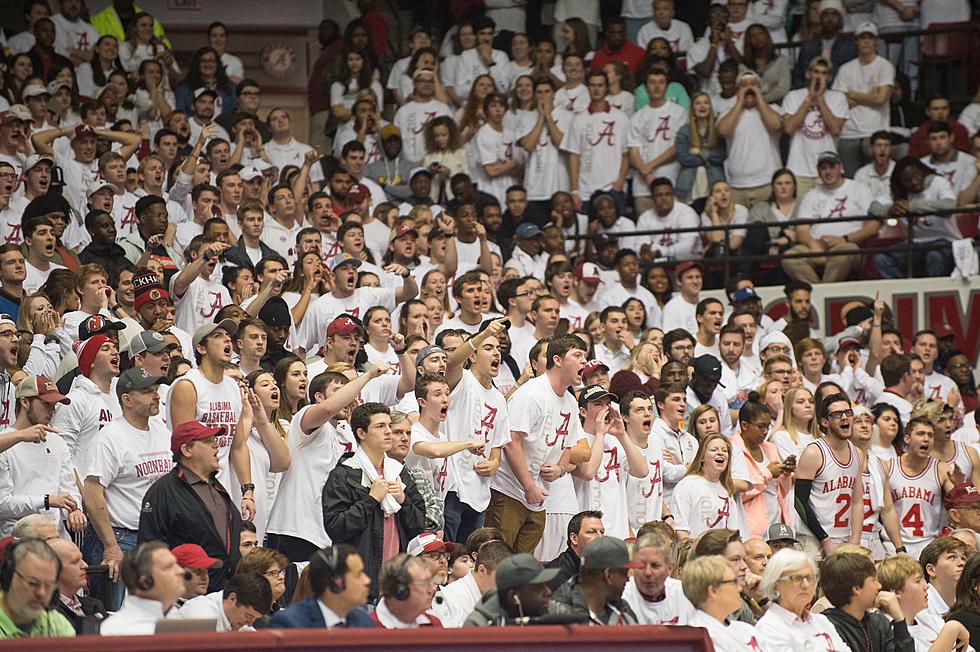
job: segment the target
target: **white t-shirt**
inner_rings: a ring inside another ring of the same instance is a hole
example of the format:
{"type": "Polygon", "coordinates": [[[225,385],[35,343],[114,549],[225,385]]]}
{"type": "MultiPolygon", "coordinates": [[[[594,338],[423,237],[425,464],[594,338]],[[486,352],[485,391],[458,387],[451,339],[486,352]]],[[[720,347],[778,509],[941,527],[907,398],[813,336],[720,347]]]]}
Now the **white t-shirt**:
{"type": "Polygon", "coordinates": [[[935,398],[947,402],[950,394],[952,390],[957,388],[956,384],[951,378],[936,371],[934,371],[925,376],[923,390],[925,399],[930,399],[935,398]]]}
{"type": "Polygon", "coordinates": [[[485,173],[484,166],[499,163],[508,162],[515,159],[516,133],[505,125],[498,131],[487,122],[477,132],[474,138],[478,160],[471,162],[470,169],[473,180],[477,182],[480,189],[494,196],[502,206],[506,205],[506,192],[507,188],[518,183],[518,177],[511,175],[501,175],[491,178],[485,173]]]}
{"type": "Polygon", "coordinates": [[[296,237],[303,226],[294,223],[289,227],[284,226],[273,218],[269,217],[265,219],[262,232],[260,236],[260,240],[275,251],[287,261],[287,268],[291,268],[294,264],[297,256],[296,247],[296,237]]]}
{"type": "Polygon", "coordinates": [[[891,204],[892,202],[890,183],[891,176],[894,170],[895,161],[889,159],[887,169],[885,173],[880,175],[876,172],[873,161],[855,171],[854,180],[867,186],[871,192],[873,200],[886,204],[891,204]]]}
{"type": "Polygon", "coordinates": [[[689,620],[695,614],[695,608],[683,593],[681,581],[672,577],[666,578],[664,586],[664,596],[661,600],[651,601],[644,597],[636,587],[635,578],[631,577],[627,582],[623,592],[622,597],[630,606],[637,618],[639,625],[687,625],[689,620]]]}
{"type": "Polygon", "coordinates": [[[577,193],[585,201],[597,190],[610,190],[618,178],[623,157],[628,151],[630,123],[624,112],[612,109],[607,112],[599,112],[593,113],[585,111],[576,116],[562,143],[562,149],[570,153],[580,155],[577,193]]]}
{"type": "MultiPolygon", "coordinates": [[[[81,506],[81,496],[77,487],[71,455],[64,440],[56,436],[47,438],[45,442],[22,442],[0,453],[0,536],[10,536],[14,525],[18,519],[31,514],[45,514],[63,534],[64,530],[62,523],[65,513],[58,508],[44,509],[44,495],[69,493],[81,506]]],[[[12,432],[6,427],[3,432],[12,432]]]]}
{"type": "MultiPolygon", "coordinates": [[[[594,479],[590,482],[591,488],[591,505],[580,505],[582,510],[593,509],[601,510],[603,514],[602,522],[607,535],[623,539],[628,538],[631,534],[628,504],[628,484],[632,476],[625,450],[620,442],[615,436],[607,434],[604,437],[602,457],[594,479]]],[[[589,446],[594,440],[594,435],[585,433],[589,446]]]]}
{"type": "Polygon", "coordinates": [[[171,451],[171,434],[161,422],[151,419],[148,430],[138,430],[121,416],[98,432],[93,439],[88,458],[81,477],[96,476],[103,487],[111,526],[133,530],[138,530],[143,496],[155,481],[170,471],[173,465],[173,457],[171,451]]]}
{"type": "MultiPolygon", "coordinates": [[[[748,223],[748,210],[743,204],[734,204],[733,209],[733,215],[728,224],[733,226],[748,223]]],[[[711,220],[706,213],[702,213],[700,217],[700,225],[702,229],[707,229],[711,227],[711,220]]],[[[746,233],[746,229],[734,229],[728,232],[730,237],[738,236],[745,237],[746,233]]]]}
{"type": "Polygon", "coordinates": [[[623,89],[620,93],[607,95],[607,100],[613,108],[623,111],[629,118],[635,113],[635,98],[634,94],[623,89]]]}
{"type": "Polygon", "coordinates": [[[41,270],[37,268],[25,259],[26,276],[22,286],[26,295],[34,294],[46,281],[52,270],[59,269],[66,269],[64,266],[49,262],[48,270],[41,270]]]}
{"type": "Polygon", "coordinates": [[[823,218],[836,218],[852,216],[866,215],[872,201],[871,191],[858,182],[845,178],[840,186],[832,190],[827,189],[822,183],[808,192],[799,203],[798,219],[802,220],[809,219],[818,220],[810,226],[810,234],[815,240],[827,235],[840,236],[852,233],[860,229],[864,223],[860,221],[825,223],[818,221],[823,218]]]}
{"type": "Polygon", "coordinates": [[[947,162],[937,162],[932,155],[920,158],[923,163],[932,168],[946,179],[957,193],[964,189],[977,175],[975,164],[977,158],[954,149],[952,160],[947,162]]]}
{"type": "Polygon", "coordinates": [[[412,425],[410,448],[405,461],[406,466],[420,469],[431,477],[433,487],[439,495],[440,499],[444,501],[448,492],[457,490],[458,480],[456,466],[452,464],[449,457],[426,458],[414,452],[414,446],[420,442],[431,443],[437,443],[448,440],[441,431],[443,425],[435,434],[428,430],[421,422],[418,421],[412,425]]]}
{"type": "Polygon", "coordinates": [[[696,318],[696,311],[697,303],[690,303],[678,292],[664,305],[663,309],[662,328],[665,333],[678,328],[682,328],[692,335],[696,333],[698,329],[696,318]]]}
{"type": "Polygon", "coordinates": [[[75,49],[87,52],[93,48],[100,37],[99,32],[90,24],[80,19],[76,19],[73,23],[60,13],[51,16],[51,20],[55,23],[56,36],[55,45],[55,51],[62,56],[68,57],[68,49],[75,49]]]}
{"type": "Polygon", "coordinates": [[[647,446],[639,449],[648,463],[648,475],[643,478],[628,477],[627,482],[627,505],[630,527],[634,533],[645,523],[652,520],[660,520],[663,515],[662,507],[664,494],[662,449],[656,445],[656,441],[648,437],[647,446]]]}
{"type": "Polygon", "coordinates": [[[581,113],[587,110],[589,103],[588,87],[583,83],[581,83],[571,88],[564,86],[556,91],[554,102],[554,108],[568,111],[576,116],[581,113]]]}
{"type": "Polygon", "coordinates": [[[192,281],[183,295],[175,299],[176,325],[189,332],[193,332],[202,325],[213,321],[214,317],[221,308],[233,302],[227,289],[221,283],[198,276],[192,281]]]}
{"type": "Polygon", "coordinates": [[[445,430],[450,441],[481,440],[486,444],[484,455],[479,457],[467,450],[452,456],[449,461],[455,466],[458,482],[456,490],[460,500],[477,511],[484,511],[489,504],[491,478],[478,475],[473,467],[489,458],[492,449],[504,446],[510,441],[510,424],[508,407],[503,395],[493,385],[488,389],[482,386],[470,370],[464,370],[459,382],[452,392],[445,430]]]}
{"type": "MultiPolygon", "coordinates": [[[[521,432],[527,435],[521,442],[527,468],[532,480],[547,493],[552,483],[541,480],[539,474],[542,466],[546,464],[557,464],[565,448],[582,438],[577,403],[573,395],[565,391],[560,397],[552,389],[547,373],[526,382],[511,397],[508,403],[511,431],[521,432]]],[[[491,488],[519,501],[532,511],[541,511],[545,509],[545,505],[528,505],[523,491],[504,453],[498,472],[492,477],[491,488]]],[[[545,501],[546,505],[553,497],[549,495],[545,501]]]]}
{"type": "MultiPolygon", "coordinates": [[[[569,185],[567,158],[559,149],[552,139],[545,123],[542,128],[534,148],[529,154],[525,168],[524,185],[527,191],[527,200],[538,201],[550,200],[553,194],[558,191],[568,191],[569,185]]],[[[552,111],[552,117],[558,129],[563,135],[563,140],[567,138],[574,114],[556,106],[552,111]]],[[[526,128],[522,132],[518,132],[518,138],[525,136],[530,132],[536,121],[537,116],[529,125],[519,125],[526,128]]]]}
{"type": "MultiPolygon", "coordinates": [[[[835,140],[824,121],[818,106],[810,103],[801,126],[792,134],[786,165],[796,176],[817,177],[816,165],[819,154],[825,151],[836,151],[835,140]]],[[[825,103],[834,117],[847,119],[850,115],[845,95],[839,91],[827,90],[824,96],[825,103]]],[[[806,87],[789,91],[783,99],[782,110],[784,116],[794,115],[807,100],[809,91],[806,87]]]]}
{"type": "Polygon", "coordinates": [[[487,66],[476,48],[472,48],[461,53],[457,62],[455,70],[455,75],[452,85],[455,93],[460,100],[465,100],[469,93],[474,80],[481,75],[489,73],[498,89],[506,89],[508,81],[509,58],[506,53],[492,48],[491,55],[492,66],[487,66]]]}
{"type": "Polygon", "coordinates": [[[447,105],[434,99],[431,99],[427,102],[412,101],[405,104],[398,109],[393,119],[393,124],[400,129],[402,140],[402,156],[414,165],[421,161],[426,152],[424,142],[424,127],[432,120],[437,117],[446,116],[451,117],[452,113],[447,105]]]}
{"type": "MultiPolygon", "coordinates": [[[[751,188],[769,184],[773,173],[782,166],[778,145],[780,130],[771,131],[764,125],[759,108],[748,109],[743,108],[732,135],[728,140],[728,156],[725,162],[726,177],[733,188],[751,188]]],[[[782,109],[778,105],[770,104],[770,108],[778,114],[782,115],[782,109]]]]}
{"type": "MultiPolygon", "coordinates": [[[[962,238],[956,217],[952,215],[940,216],[930,215],[915,218],[915,227],[913,233],[913,242],[923,242],[938,240],[956,241],[962,238]]],[[[955,202],[957,198],[955,183],[951,184],[944,175],[930,175],[926,179],[928,184],[921,193],[915,193],[909,196],[910,202],[923,201],[951,200],[955,202]]],[[[970,169],[975,171],[972,162],[973,158],[969,156],[971,160],[970,169]]],[[[961,159],[968,155],[959,153],[961,159]]]]}
{"type": "MultiPolygon", "coordinates": [[[[607,290],[602,292],[602,306],[609,305],[622,305],[630,298],[635,298],[643,302],[646,315],[646,328],[660,328],[662,321],[662,310],[651,292],[638,283],[631,290],[620,283],[610,285],[607,290]]],[[[561,317],[568,317],[563,307],[561,317]]],[[[596,312],[602,312],[600,307],[596,312]]],[[[581,324],[575,328],[582,328],[581,324]]],[[[584,314],[587,316],[588,310],[584,314]]]]}
{"type": "Polygon", "coordinates": [[[357,288],[350,297],[340,298],[331,293],[322,296],[309,305],[307,312],[299,326],[297,337],[297,346],[301,346],[310,351],[316,351],[323,344],[329,322],[342,313],[347,313],[359,318],[371,307],[381,305],[391,312],[396,305],[394,288],[357,288]]]}
{"type": "Polygon", "coordinates": [[[729,495],[727,490],[718,482],[712,482],[699,475],[688,475],[678,482],[673,491],[675,530],[687,530],[690,536],[695,538],[709,529],[726,528],[739,530],[744,541],[751,536],[742,513],[741,501],[735,495],[729,495]]]}
{"type": "MultiPolygon", "coordinates": [[[[833,84],[833,90],[844,92],[851,91],[866,93],[877,87],[895,85],[895,67],[885,58],[877,55],[869,64],[864,65],[856,58],[842,65],[838,71],[833,84]]],[[[846,139],[864,138],[879,130],[888,129],[890,124],[890,101],[886,101],[876,108],[857,104],[850,108],[850,117],[845,123],[838,137],[846,139]]]]}
{"type": "MultiPolygon", "coordinates": [[[[272,139],[265,143],[264,147],[271,162],[281,170],[288,165],[294,165],[302,169],[305,158],[305,154],[313,149],[310,145],[300,142],[292,137],[287,143],[281,144],[272,139]]],[[[309,181],[313,183],[320,183],[325,179],[320,165],[315,165],[310,168],[309,181]]],[[[194,121],[191,121],[193,127],[194,121]]]]}
{"type": "MultiPolygon", "coordinates": [[[[647,163],[660,156],[674,145],[677,132],[687,121],[688,112],[681,105],[666,100],[663,105],[656,108],[649,104],[636,112],[630,119],[630,132],[629,145],[630,149],[636,148],[643,162],[647,163]]],[[[674,183],[681,167],[675,158],[653,170],[656,177],[665,177],[674,183]]],[[[651,189],[638,173],[633,180],[633,197],[650,197],[651,189]]]]}
{"type": "Polygon", "coordinates": [[[687,52],[694,43],[692,30],[687,23],[673,18],[667,30],[662,30],[655,21],[651,21],[641,27],[636,36],[636,44],[645,50],[651,40],[655,38],[663,38],[667,40],[673,53],[687,52]]]}

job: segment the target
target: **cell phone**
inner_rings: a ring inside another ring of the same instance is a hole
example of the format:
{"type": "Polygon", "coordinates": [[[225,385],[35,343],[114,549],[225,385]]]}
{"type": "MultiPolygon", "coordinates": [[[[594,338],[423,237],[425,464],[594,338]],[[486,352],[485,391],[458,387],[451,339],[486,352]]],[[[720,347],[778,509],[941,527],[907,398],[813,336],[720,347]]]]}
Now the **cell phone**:
{"type": "Polygon", "coordinates": [[[784,464],[795,466],[796,462],[796,456],[794,455],[789,455],[783,460],[784,464]]]}
{"type": "Polygon", "coordinates": [[[502,322],[505,329],[509,329],[511,327],[511,323],[509,319],[506,319],[502,322]]]}

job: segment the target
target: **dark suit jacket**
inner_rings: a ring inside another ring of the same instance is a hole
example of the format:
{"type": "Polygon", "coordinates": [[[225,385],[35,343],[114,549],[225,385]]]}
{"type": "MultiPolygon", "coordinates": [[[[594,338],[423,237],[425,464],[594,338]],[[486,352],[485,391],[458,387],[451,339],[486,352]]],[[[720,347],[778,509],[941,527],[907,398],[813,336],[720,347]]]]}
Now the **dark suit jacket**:
{"type": "MultiPolygon", "coordinates": [[[[792,81],[793,88],[802,88],[807,86],[805,74],[812,59],[820,55],[822,50],[822,40],[817,37],[806,40],[801,46],[800,53],[792,72],[792,81]]],[[[842,65],[858,56],[857,46],[853,39],[839,34],[834,41],[831,49],[832,77],[831,84],[842,65]]]]}
{"type": "MultiPolygon", "coordinates": [[[[286,608],[275,613],[269,621],[268,628],[295,628],[299,629],[320,628],[325,628],[325,622],[316,598],[311,597],[299,601],[286,608]]],[[[358,607],[347,613],[346,622],[348,628],[367,628],[376,627],[374,622],[363,607],[358,607]]]]}
{"type": "Polygon", "coordinates": [[[56,590],[51,603],[51,608],[65,616],[72,625],[78,635],[98,634],[102,619],[103,620],[109,616],[101,600],[87,596],[79,596],[84,617],[79,616],[65,605],[56,590]]]}
{"type": "MultiPolygon", "coordinates": [[[[247,268],[254,273],[254,266],[245,249],[244,241],[240,238],[236,243],[223,252],[225,260],[234,265],[247,268]]],[[[260,250],[263,258],[279,254],[275,250],[260,241],[260,250]]]]}

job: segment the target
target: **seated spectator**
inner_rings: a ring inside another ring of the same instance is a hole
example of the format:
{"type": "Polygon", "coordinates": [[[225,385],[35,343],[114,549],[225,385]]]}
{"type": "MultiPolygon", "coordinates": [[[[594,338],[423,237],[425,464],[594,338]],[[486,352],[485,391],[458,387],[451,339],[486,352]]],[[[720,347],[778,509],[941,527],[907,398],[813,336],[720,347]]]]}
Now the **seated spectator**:
{"type": "Polygon", "coordinates": [[[583,550],[582,564],[577,575],[558,587],[549,604],[549,613],[565,613],[589,616],[592,624],[607,625],[628,625],[639,624],[629,604],[621,598],[631,569],[641,568],[641,563],[630,560],[628,548],[622,540],[611,536],[602,536],[589,543],[583,550]]]}
{"type": "Polygon", "coordinates": [[[368,586],[372,581],[364,571],[364,563],[353,547],[343,544],[335,544],[334,546],[316,551],[303,573],[309,577],[309,587],[313,597],[296,600],[289,606],[273,615],[269,622],[269,629],[330,629],[352,627],[360,628],[375,627],[374,622],[364,608],[368,597],[368,586]]]}
{"type": "Polygon", "coordinates": [[[625,18],[619,16],[606,19],[603,29],[604,44],[596,50],[589,67],[593,70],[602,70],[610,61],[619,61],[625,63],[631,73],[636,74],[642,66],[644,55],[644,49],[638,46],[627,39],[625,18]]]}
{"type": "Polygon", "coordinates": [[[155,633],[158,620],[164,619],[170,612],[184,588],[185,571],[179,565],[176,558],[162,541],[150,541],[141,544],[126,554],[120,565],[121,578],[126,587],[127,594],[120,609],[102,623],[99,634],[106,636],[150,635],[155,633]]]}
{"type": "Polygon", "coordinates": [[[200,596],[186,602],[173,617],[179,619],[212,619],[216,621],[216,632],[234,631],[254,631],[253,624],[256,620],[269,611],[272,601],[270,585],[263,576],[250,573],[238,573],[227,582],[222,590],[200,596]]]}
{"type": "Polygon", "coordinates": [[[558,573],[553,580],[548,582],[549,587],[554,591],[566,581],[576,576],[581,566],[584,548],[595,539],[604,535],[605,531],[602,522],[602,512],[594,511],[583,511],[572,517],[568,524],[567,548],[559,556],[547,563],[544,567],[558,569],[558,573]]]}
{"type": "Polygon", "coordinates": [[[842,552],[828,556],[820,566],[820,586],[825,596],[834,607],[822,613],[835,627],[841,639],[853,650],[874,651],[896,649],[913,650],[914,646],[900,602],[893,592],[881,590],[874,564],[869,557],[857,553],[842,552]]]}
{"type": "Polygon", "coordinates": [[[495,578],[495,587],[486,592],[464,623],[463,627],[500,626],[512,624],[515,619],[528,617],[535,618],[547,614],[549,610],[549,602],[552,592],[548,585],[558,574],[558,569],[541,567],[529,553],[514,554],[501,561],[497,567],[495,578]]]}
{"type": "Polygon", "coordinates": [[[687,70],[695,72],[699,89],[712,95],[718,95],[721,89],[717,75],[721,63],[730,59],[740,63],[742,58],[735,37],[728,28],[729,18],[729,11],[726,6],[713,3],[708,12],[708,32],[694,42],[687,51],[687,70]]]}
{"type": "Polygon", "coordinates": [[[730,622],[728,616],[740,607],[741,601],[738,577],[726,558],[720,555],[706,555],[690,560],[684,567],[682,578],[684,594],[697,610],[688,621],[689,626],[706,628],[717,650],[733,651],[759,648],[755,631],[751,625],[739,621],[730,622]]]}
{"type": "MultiPolygon", "coordinates": [[[[904,225],[908,223],[902,218],[910,213],[924,216],[915,218],[912,239],[915,244],[930,245],[944,245],[938,249],[913,251],[913,268],[923,270],[926,276],[948,276],[953,264],[952,252],[948,245],[962,237],[954,214],[928,215],[928,211],[956,208],[955,191],[947,179],[922,162],[910,157],[905,157],[896,164],[892,176],[892,203],[886,205],[875,200],[870,207],[871,214],[880,217],[898,217],[904,225]]],[[[876,254],[874,258],[875,266],[884,279],[905,278],[908,262],[904,244],[895,245],[895,252],[876,254]]]]}
{"type": "Polygon", "coordinates": [[[23,538],[6,545],[3,563],[4,573],[0,587],[0,639],[27,637],[70,637],[75,635],[75,630],[69,620],[56,609],[47,608],[59,583],[62,568],[59,556],[43,540],[36,538],[23,538]]]}
{"type": "Polygon", "coordinates": [[[684,595],[680,579],[670,576],[674,566],[670,542],[658,533],[650,532],[639,536],[634,546],[632,558],[634,562],[641,564],[643,568],[635,568],[623,591],[623,597],[637,616],[638,624],[647,625],[686,625],[694,613],[694,608],[684,595]]]}
{"type": "Polygon", "coordinates": [[[896,162],[892,159],[893,147],[890,133],[885,130],[879,130],[872,134],[869,140],[871,153],[871,161],[857,170],[854,176],[855,181],[862,183],[871,190],[872,197],[876,202],[891,203],[891,178],[896,162]]]}
{"type": "MultiPolygon", "coordinates": [[[[825,52],[829,51],[832,68],[832,80],[836,77],[843,65],[858,56],[859,52],[854,40],[841,34],[845,13],[841,0],[821,0],[819,6],[819,36],[808,38],[802,45],[793,70],[793,88],[802,88],[806,86],[805,72],[809,69],[810,60],[818,56],[825,56],[825,52]]],[[[859,37],[861,32],[856,32],[854,37],[859,37]]],[[[874,33],[877,37],[877,28],[874,33]]]]}
{"type": "Polygon", "coordinates": [[[61,570],[58,576],[58,592],[52,603],[52,610],[61,613],[74,627],[76,634],[97,634],[100,622],[109,616],[101,601],[81,592],[88,585],[87,566],[83,559],[81,551],[73,542],[58,536],[47,543],[61,560],[61,570]]]}
{"type": "Polygon", "coordinates": [[[966,127],[958,121],[952,118],[949,99],[937,92],[929,100],[925,108],[925,120],[909,137],[909,149],[908,154],[917,158],[925,157],[930,154],[929,129],[932,122],[946,122],[951,130],[952,146],[961,152],[969,154],[971,150],[970,137],[972,132],[968,132],[966,127]]]}
{"type": "Polygon", "coordinates": [[[653,0],[653,20],[642,26],[637,33],[636,44],[640,47],[646,49],[651,40],[658,38],[666,39],[670,44],[671,50],[675,53],[683,53],[688,51],[694,42],[692,31],[689,25],[675,18],[673,0],[653,0]]]}
{"type": "Polygon", "coordinates": [[[723,257],[728,253],[737,254],[745,238],[746,229],[733,229],[726,232],[710,227],[745,225],[748,218],[748,209],[740,203],[734,203],[732,189],[726,181],[720,180],[713,183],[700,219],[700,225],[708,243],[703,258],[716,258],[723,257]]]}
{"type": "MultiPolygon", "coordinates": [[[[669,81],[666,95],[669,101],[675,102],[686,109],[690,108],[690,94],[694,89],[694,84],[690,76],[679,67],[676,56],[667,39],[658,37],[651,40],[647,46],[643,65],[636,77],[638,79],[644,79],[647,72],[652,69],[659,68],[665,70],[669,81]]],[[[635,90],[634,101],[634,109],[638,110],[647,104],[649,99],[644,85],[640,84],[635,90]]]]}
{"type": "Polygon", "coordinates": [[[428,561],[422,558],[404,554],[398,554],[386,562],[382,568],[379,581],[381,598],[371,617],[377,626],[387,629],[407,629],[425,627],[443,627],[437,616],[426,613],[430,608],[438,587],[438,581],[428,561]]]}

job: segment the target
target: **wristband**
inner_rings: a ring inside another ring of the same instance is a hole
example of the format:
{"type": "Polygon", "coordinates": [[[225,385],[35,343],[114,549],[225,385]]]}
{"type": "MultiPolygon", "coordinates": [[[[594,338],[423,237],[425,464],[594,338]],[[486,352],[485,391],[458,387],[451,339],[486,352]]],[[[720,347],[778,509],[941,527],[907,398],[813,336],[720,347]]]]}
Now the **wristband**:
{"type": "Polygon", "coordinates": [[[45,493],[44,498],[44,509],[46,510],[50,509],[50,495],[45,493]]]}
{"type": "Polygon", "coordinates": [[[665,520],[669,519],[673,520],[675,518],[670,514],[666,514],[668,515],[664,515],[661,520],[665,521],[665,520]]]}
{"type": "Polygon", "coordinates": [[[121,304],[117,303],[110,309],[113,313],[117,312],[122,309],[122,308],[121,304]]]}
{"type": "Polygon", "coordinates": [[[240,488],[242,493],[243,494],[248,491],[252,491],[254,494],[255,485],[252,483],[245,483],[247,484],[242,484],[240,488]]]}
{"type": "Polygon", "coordinates": [[[907,550],[906,546],[901,546],[896,548],[896,552],[906,552],[907,554],[907,550]]]}

